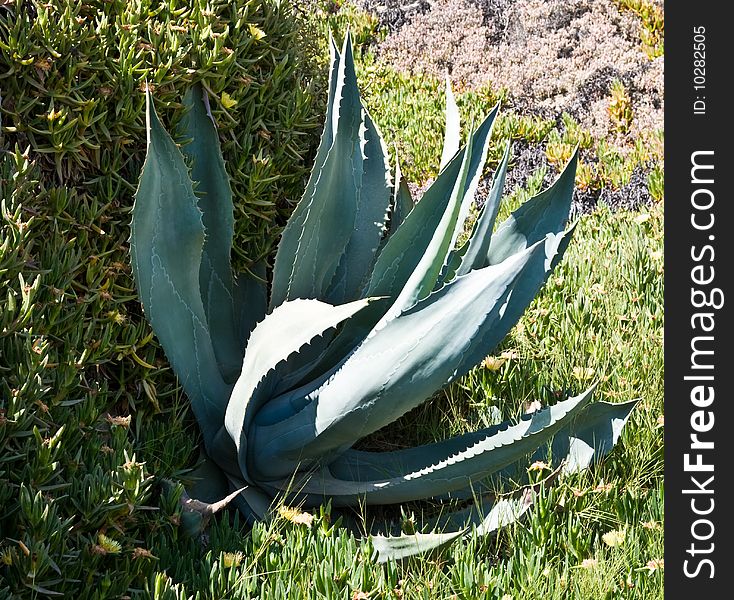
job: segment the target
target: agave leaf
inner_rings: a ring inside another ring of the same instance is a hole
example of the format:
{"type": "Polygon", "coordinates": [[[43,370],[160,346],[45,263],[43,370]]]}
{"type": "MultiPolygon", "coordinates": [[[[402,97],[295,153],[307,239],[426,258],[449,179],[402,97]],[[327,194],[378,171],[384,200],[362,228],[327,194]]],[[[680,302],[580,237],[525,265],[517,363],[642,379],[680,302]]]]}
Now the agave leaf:
{"type": "MultiPolygon", "coordinates": [[[[621,403],[595,402],[584,407],[574,420],[555,434],[550,448],[544,444],[538,448],[528,462],[547,461],[550,449],[552,468],[562,468],[564,474],[581,470],[608,454],[615,445],[628,418],[637,400],[621,403]]],[[[401,473],[419,471],[425,463],[427,456],[437,460],[441,457],[455,454],[500,430],[504,425],[495,426],[453,437],[436,443],[389,452],[372,452],[349,450],[329,464],[329,470],[336,477],[343,480],[377,480],[398,477],[401,473]]],[[[501,481],[518,480],[525,471],[528,461],[522,460],[517,464],[500,470],[496,475],[501,481]]],[[[438,498],[468,499],[484,491],[480,483],[476,483],[438,498]]]]}
{"type": "MultiPolygon", "coordinates": [[[[445,226],[459,224],[458,216],[447,222],[453,211],[448,209],[457,179],[460,175],[467,146],[482,149],[489,139],[496,112],[496,107],[471,136],[465,148],[460,150],[442,171],[420,200],[405,218],[401,225],[388,239],[377,258],[369,283],[363,295],[397,297],[424,258],[430,244],[444,235],[447,231],[436,232],[444,216],[448,214],[445,226]]],[[[466,181],[471,182],[475,174],[483,168],[482,153],[474,152],[469,162],[466,173],[466,181]]],[[[466,185],[455,201],[462,202],[466,190],[466,185]]],[[[453,239],[454,229],[449,230],[453,239]]],[[[443,264],[445,256],[440,259],[443,264]]]]}
{"type": "Polygon", "coordinates": [[[462,163],[459,174],[454,184],[449,201],[424,253],[394,302],[381,321],[381,325],[392,319],[406,309],[427,296],[433,289],[444,265],[446,257],[454,245],[458,232],[457,226],[462,208],[465,188],[469,174],[473,149],[473,139],[470,139],[464,151],[462,163]]]}
{"type": "Polygon", "coordinates": [[[553,236],[498,265],[477,270],[455,280],[391,321],[373,336],[367,338],[335,371],[324,384],[304,394],[303,408],[291,418],[261,428],[261,442],[254,451],[257,460],[262,460],[272,473],[290,473],[294,465],[288,461],[321,456],[324,452],[344,450],[360,438],[393,421],[422,402],[443,386],[464,374],[492,350],[512,327],[545,280],[554,257],[566,248],[568,235],[553,236]]]}
{"type": "Polygon", "coordinates": [[[275,307],[287,300],[299,298],[324,299],[352,236],[358,209],[358,196],[362,183],[362,147],[365,143],[363,113],[358,92],[350,39],[347,34],[342,54],[338,57],[332,49],[332,73],[327,121],[331,124],[332,139],[329,143],[326,128],[318,151],[328,148],[322,162],[319,155],[303,196],[284,229],[275,259],[270,307],[275,307]]]}
{"type": "Polygon", "coordinates": [[[463,530],[443,533],[438,532],[430,533],[424,533],[402,534],[398,536],[390,536],[374,535],[370,537],[378,563],[384,563],[393,560],[400,560],[446,546],[465,534],[463,530]]]}
{"type": "Polygon", "coordinates": [[[503,191],[510,154],[510,144],[508,143],[502,160],[494,176],[490,192],[472,231],[471,235],[458,255],[459,260],[457,268],[446,277],[445,281],[451,281],[454,277],[463,275],[473,270],[484,266],[491,242],[493,229],[503,191]]]}
{"type": "Polygon", "coordinates": [[[333,279],[327,298],[330,303],[338,304],[356,299],[371,269],[374,258],[382,237],[390,203],[391,187],[387,148],[377,127],[366,111],[363,112],[365,142],[360,150],[363,170],[361,184],[357,189],[357,209],[353,231],[333,279]]]}
{"type": "MultiPolygon", "coordinates": [[[[241,273],[236,279],[233,292],[236,310],[235,315],[235,330],[240,349],[239,356],[243,356],[247,339],[257,323],[265,317],[267,305],[266,265],[264,261],[260,261],[251,266],[251,272],[241,273]]],[[[238,376],[241,369],[241,361],[237,368],[238,376]]]]}
{"type": "Polygon", "coordinates": [[[296,299],[283,304],[278,307],[254,328],[249,338],[241,374],[234,387],[225,413],[225,426],[237,449],[241,471],[248,481],[247,452],[247,431],[250,419],[267,398],[268,389],[260,387],[266,377],[276,366],[313,339],[351,316],[368,305],[369,300],[365,299],[342,305],[334,306],[315,300],[296,299]]]}
{"type": "MultiPolygon", "coordinates": [[[[562,465],[563,474],[575,473],[588,467],[610,452],[616,444],[627,421],[638,400],[634,400],[621,403],[598,402],[588,406],[575,422],[562,430],[554,437],[551,447],[552,465],[562,465]]],[[[532,460],[544,460],[547,455],[546,448],[540,448],[532,460]]]]}
{"type": "Polygon", "coordinates": [[[431,533],[417,533],[410,535],[405,534],[398,536],[371,535],[371,540],[377,555],[377,562],[382,563],[392,560],[399,560],[433,550],[444,546],[461,537],[466,537],[470,535],[489,536],[496,534],[499,530],[519,520],[532,507],[535,497],[541,486],[551,483],[557,476],[557,472],[536,484],[525,486],[514,492],[498,498],[493,494],[480,498],[477,503],[465,509],[441,516],[431,521],[429,525],[431,533]]]}
{"type": "MultiPolygon", "coordinates": [[[[359,502],[367,504],[392,504],[445,494],[465,488],[473,482],[478,482],[521,459],[549,440],[581,412],[591,398],[593,387],[580,395],[525,416],[515,426],[506,421],[501,427],[458,451],[452,446],[447,454],[440,443],[425,448],[424,459],[411,470],[406,470],[392,477],[366,480],[345,480],[335,477],[327,466],[296,486],[308,503],[327,497],[331,497],[335,506],[353,505],[359,502]]],[[[290,481],[282,480],[270,484],[285,491],[290,481]]]]}
{"type": "Polygon", "coordinates": [[[394,187],[390,217],[390,236],[394,233],[402,223],[407,215],[415,205],[406,181],[402,174],[396,154],[396,162],[394,187]]]}
{"type": "Polygon", "coordinates": [[[184,97],[183,103],[187,110],[180,124],[181,135],[191,140],[181,150],[192,164],[191,177],[194,182],[206,234],[202,254],[201,266],[199,275],[202,300],[217,360],[225,380],[231,383],[235,380],[241,366],[242,346],[236,334],[233,297],[233,281],[230,264],[230,258],[234,227],[234,219],[231,189],[222,156],[215,124],[206,93],[199,83],[189,88],[184,97]]]}
{"type": "Polygon", "coordinates": [[[499,264],[509,256],[532,245],[550,233],[560,233],[564,228],[568,220],[572,199],[578,155],[578,148],[564,169],[552,186],[525,202],[500,225],[492,236],[486,264],[499,264]]]}
{"type": "Polygon", "coordinates": [[[456,154],[459,150],[460,144],[460,118],[458,108],[452,90],[448,73],[446,73],[446,84],[445,88],[446,104],[446,127],[442,155],[440,165],[440,169],[444,168],[456,154]]]}
{"type": "Polygon", "coordinates": [[[207,444],[211,441],[221,424],[230,388],[222,378],[212,343],[200,291],[199,273],[204,245],[204,224],[182,154],[161,124],[156,115],[149,90],[146,94],[148,144],[146,157],[135,198],[131,227],[131,257],[136,284],[146,315],[189,398],[207,444]]]}

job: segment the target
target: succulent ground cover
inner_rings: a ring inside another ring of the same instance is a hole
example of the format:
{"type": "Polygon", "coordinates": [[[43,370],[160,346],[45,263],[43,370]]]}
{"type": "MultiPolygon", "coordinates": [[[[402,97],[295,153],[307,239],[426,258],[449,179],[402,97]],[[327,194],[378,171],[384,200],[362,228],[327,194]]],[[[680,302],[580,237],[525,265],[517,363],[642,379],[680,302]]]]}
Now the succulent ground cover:
{"type": "MultiPolygon", "coordinates": [[[[518,185],[501,210],[500,219],[555,175],[566,147],[581,141],[582,159],[597,166],[584,211],[564,261],[504,343],[475,370],[427,403],[364,441],[361,449],[380,450],[431,442],[522,415],[528,409],[555,403],[571,388],[581,389],[598,376],[600,397],[612,401],[641,397],[616,451],[602,465],[551,488],[523,522],[490,539],[473,538],[424,558],[380,565],[373,563],[373,548],[344,529],[328,506],[309,511],[283,505],[274,521],[246,528],[235,511],[213,516],[204,540],[188,538],[183,529],[188,514],[179,503],[198,456],[196,428],[190,410],[142,316],[128,307],[138,303],[122,251],[117,266],[103,254],[95,260],[80,252],[61,251],[73,236],[81,247],[104,237],[77,224],[94,223],[100,208],[86,196],[79,200],[52,180],[43,180],[21,151],[4,155],[2,176],[3,220],[2,289],[0,338],[2,466],[0,470],[0,597],[44,597],[57,590],[77,597],[236,598],[264,597],[323,598],[658,598],[662,597],[663,548],[662,263],[663,215],[661,137],[618,149],[614,137],[585,139],[577,123],[513,110],[511,93],[483,87],[457,91],[458,108],[466,124],[488,111],[500,96],[507,104],[488,154],[490,171],[501,160],[501,140],[513,136],[517,154],[507,187],[518,185]],[[641,199],[629,212],[619,200],[632,196],[641,199]],[[89,326],[98,335],[85,355],[89,326]]],[[[402,73],[375,57],[374,50],[386,34],[378,29],[378,19],[346,3],[307,9],[319,18],[313,29],[329,24],[339,31],[349,22],[355,35],[358,77],[368,107],[391,145],[395,140],[409,179],[425,185],[437,172],[443,133],[443,82],[402,73]],[[421,119],[421,131],[406,131],[400,124],[421,119]]],[[[407,532],[420,520],[424,506],[416,503],[391,514],[407,532]]],[[[129,217],[114,214],[107,223],[123,246],[129,217]]],[[[644,14],[645,2],[619,2],[621,10],[644,14]]],[[[660,34],[654,15],[634,22],[660,34]]],[[[536,464],[528,476],[542,478],[545,466],[536,464]]]]}

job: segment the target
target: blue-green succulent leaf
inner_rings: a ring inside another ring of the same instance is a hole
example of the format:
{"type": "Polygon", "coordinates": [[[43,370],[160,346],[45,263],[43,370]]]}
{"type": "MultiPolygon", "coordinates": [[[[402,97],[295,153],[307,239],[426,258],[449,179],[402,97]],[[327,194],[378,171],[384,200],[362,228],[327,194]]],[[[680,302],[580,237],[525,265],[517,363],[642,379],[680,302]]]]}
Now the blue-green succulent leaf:
{"type": "MultiPolygon", "coordinates": [[[[328,465],[307,478],[293,487],[306,496],[306,503],[322,497],[331,497],[335,506],[352,505],[362,502],[368,505],[398,503],[445,494],[468,487],[473,482],[478,482],[521,459],[548,441],[575,417],[591,399],[592,388],[577,396],[525,416],[515,425],[506,422],[483,437],[458,451],[452,446],[447,454],[440,443],[425,447],[424,459],[412,469],[404,471],[393,477],[366,480],[340,479],[334,476],[328,465]]],[[[282,480],[271,484],[285,490],[291,480],[282,480]]]]}
{"type": "MultiPolygon", "coordinates": [[[[235,306],[235,330],[240,350],[240,357],[244,355],[244,348],[251,332],[257,323],[264,319],[267,308],[267,298],[266,265],[264,261],[259,261],[252,266],[249,272],[239,274],[235,282],[233,291],[235,306]]],[[[241,369],[241,358],[237,370],[238,376],[241,369]]]]}
{"type": "Polygon", "coordinates": [[[181,153],[156,116],[149,90],[146,95],[148,144],[146,158],[135,197],[131,226],[131,256],[136,285],[147,317],[188,396],[207,443],[212,439],[222,422],[230,388],[222,378],[212,343],[200,291],[199,271],[202,259],[205,234],[201,211],[181,153]]]}
{"type": "Polygon", "coordinates": [[[234,387],[226,409],[225,426],[237,449],[242,473],[247,477],[247,431],[250,419],[267,399],[267,386],[262,389],[261,384],[274,369],[290,355],[327,330],[334,327],[368,305],[369,300],[361,300],[344,305],[334,306],[316,300],[297,299],[282,304],[257,325],[250,335],[243,363],[241,374],[234,387]]]}
{"type": "Polygon", "coordinates": [[[430,294],[434,287],[444,265],[447,256],[453,247],[458,233],[460,217],[462,211],[465,188],[469,176],[473,147],[473,139],[471,137],[464,150],[462,164],[457,178],[454,184],[448,203],[438,224],[432,235],[423,255],[418,262],[396,299],[383,318],[383,323],[388,321],[430,294]]]}
{"type": "MultiPolygon", "coordinates": [[[[551,445],[552,465],[562,465],[563,474],[578,472],[597,462],[611,451],[617,442],[628,419],[638,400],[632,400],[621,403],[596,402],[588,406],[575,422],[566,427],[555,436],[551,445]]],[[[547,456],[546,448],[540,448],[532,460],[545,460],[547,456]]]]}
{"type": "Polygon", "coordinates": [[[464,529],[459,531],[445,532],[403,534],[398,536],[390,536],[374,535],[370,537],[378,564],[392,560],[397,561],[408,557],[417,555],[446,546],[464,535],[464,529]]]}
{"type": "MultiPolygon", "coordinates": [[[[442,236],[445,232],[436,233],[445,214],[451,215],[452,211],[448,208],[458,179],[461,174],[467,147],[483,148],[490,138],[492,126],[496,113],[495,108],[471,136],[466,146],[460,150],[438,176],[400,226],[388,239],[377,258],[370,281],[363,295],[397,297],[424,258],[429,247],[438,234],[442,236]]],[[[465,184],[456,200],[462,201],[474,174],[482,171],[484,158],[481,152],[474,152],[467,166],[465,184]]],[[[452,220],[455,227],[459,222],[458,216],[452,220]]],[[[450,232],[453,239],[454,228],[450,232]]]]}
{"type": "MultiPolygon", "coordinates": [[[[575,419],[556,433],[550,446],[551,464],[553,468],[562,467],[564,473],[576,472],[599,460],[611,451],[616,443],[627,420],[637,400],[621,403],[594,402],[583,408],[575,419]]],[[[348,450],[329,464],[329,470],[336,477],[343,480],[372,480],[397,478],[401,473],[418,471],[424,465],[427,456],[437,458],[455,454],[500,430],[504,425],[495,425],[487,428],[453,437],[436,443],[388,452],[371,452],[355,450],[348,450]]],[[[523,475],[529,461],[521,460],[518,464],[503,469],[495,475],[501,480],[515,480],[523,475]]],[[[485,491],[477,481],[471,486],[451,493],[450,497],[457,499],[468,499],[485,491]]],[[[549,446],[543,445],[532,455],[529,462],[548,460],[549,446]]]]}
{"type": "Polygon", "coordinates": [[[202,300],[217,360],[225,380],[232,383],[236,378],[241,365],[242,347],[236,334],[233,295],[233,281],[230,262],[234,225],[232,194],[221,151],[217,132],[206,93],[199,83],[189,88],[182,103],[187,110],[180,124],[180,133],[190,141],[182,147],[182,153],[191,161],[191,173],[205,230],[205,236],[199,277],[202,300]]]}
{"type": "Polygon", "coordinates": [[[399,163],[396,156],[396,162],[394,186],[391,208],[390,219],[390,236],[394,233],[402,223],[407,215],[414,208],[414,202],[409,188],[405,179],[402,175],[399,163]]]}
{"type": "Polygon", "coordinates": [[[275,307],[287,300],[302,298],[324,299],[352,236],[358,209],[358,192],[362,184],[362,147],[365,142],[363,112],[359,97],[349,35],[347,36],[342,54],[338,56],[332,51],[332,74],[327,121],[330,125],[332,139],[328,140],[326,128],[324,133],[315,165],[303,196],[284,229],[275,259],[270,306],[275,307]]]}
{"type": "Polygon", "coordinates": [[[288,462],[320,457],[325,452],[344,450],[360,438],[393,421],[428,398],[436,391],[468,371],[493,349],[509,331],[542,285],[556,256],[566,248],[569,233],[550,237],[500,264],[477,270],[456,279],[400,315],[364,341],[333,373],[324,384],[303,393],[303,400],[291,401],[300,410],[290,418],[261,428],[260,442],[254,452],[273,473],[290,472],[294,465],[288,462]]]}
{"type": "Polygon", "coordinates": [[[445,86],[446,106],[445,110],[446,118],[446,124],[444,142],[440,165],[440,169],[444,168],[456,154],[459,150],[460,146],[460,118],[458,108],[451,87],[450,79],[447,72],[445,86]]]}
{"type": "Polygon", "coordinates": [[[361,148],[357,149],[361,154],[359,161],[363,170],[361,184],[357,189],[357,209],[353,231],[327,294],[327,301],[337,304],[356,299],[371,269],[375,255],[383,235],[391,197],[391,183],[387,149],[378,128],[365,110],[364,112],[364,142],[361,148]]]}
{"type": "Polygon", "coordinates": [[[492,237],[485,264],[499,264],[509,256],[530,246],[550,233],[559,233],[563,231],[569,218],[579,150],[576,150],[569,162],[552,186],[525,202],[500,224],[492,237]]]}
{"type": "Polygon", "coordinates": [[[463,275],[473,270],[485,266],[487,254],[490,246],[494,224],[499,208],[503,192],[510,152],[510,144],[508,143],[502,160],[494,176],[490,192],[472,231],[471,235],[460,255],[459,265],[454,274],[449,275],[445,281],[450,281],[456,276],[463,275]]]}

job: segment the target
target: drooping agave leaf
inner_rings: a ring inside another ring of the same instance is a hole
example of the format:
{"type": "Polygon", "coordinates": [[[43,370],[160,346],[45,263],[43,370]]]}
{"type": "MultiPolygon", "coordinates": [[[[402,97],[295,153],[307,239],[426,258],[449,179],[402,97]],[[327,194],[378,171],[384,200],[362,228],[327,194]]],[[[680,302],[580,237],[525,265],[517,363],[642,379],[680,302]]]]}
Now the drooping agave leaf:
{"type": "Polygon", "coordinates": [[[578,155],[578,148],[552,186],[525,202],[500,224],[492,237],[485,264],[499,264],[509,256],[530,246],[550,232],[557,233],[563,231],[569,216],[572,199],[578,155]]]}
{"type": "MultiPolygon", "coordinates": [[[[516,462],[549,440],[575,417],[591,399],[593,388],[577,396],[524,417],[515,425],[506,422],[483,437],[458,451],[453,446],[447,454],[437,454],[444,449],[439,444],[435,444],[425,452],[423,461],[416,461],[415,469],[401,472],[393,477],[363,480],[341,479],[334,476],[328,466],[312,475],[308,475],[308,480],[296,486],[300,494],[304,494],[306,502],[318,502],[323,497],[330,497],[336,506],[361,504],[392,504],[445,494],[468,487],[472,482],[477,482],[516,462]]],[[[283,480],[270,483],[276,487],[284,488],[291,481],[283,480]]]]}
{"type": "MultiPolygon", "coordinates": [[[[596,402],[586,407],[577,420],[562,430],[554,437],[551,447],[551,461],[554,466],[562,465],[563,473],[567,474],[577,472],[586,468],[610,452],[616,444],[627,421],[638,400],[633,400],[621,403],[596,402]]],[[[539,448],[531,460],[545,460],[547,456],[547,448],[539,448]]]]}
{"type": "Polygon", "coordinates": [[[328,139],[326,129],[323,135],[316,164],[303,196],[284,229],[275,259],[270,308],[296,298],[313,298],[324,299],[352,236],[359,204],[358,195],[362,184],[363,162],[362,148],[365,143],[363,113],[358,92],[350,39],[347,34],[342,53],[332,61],[332,73],[327,121],[331,123],[332,141],[328,139]],[[325,151],[323,162],[320,155],[325,151]]]}
{"type": "Polygon", "coordinates": [[[431,394],[469,370],[493,349],[512,327],[545,280],[553,258],[564,251],[569,236],[552,236],[499,265],[477,270],[455,280],[391,321],[383,328],[360,345],[322,386],[304,394],[303,408],[291,418],[261,428],[261,440],[254,452],[272,473],[292,471],[293,465],[290,461],[319,456],[324,452],[345,449],[358,439],[393,421],[428,398],[431,394]]]}
{"type": "MultiPolygon", "coordinates": [[[[605,402],[595,402],[584,407],[575,420],[556,433],[550,446],[550,463],[553,468],[562,467],[564,473],[576,472],[599,460],[613,449],[629,416],[637,401],[613,404],[605,402]]],[[[329,470],[336,478],[344,480],[384,480],[394,478],[405,472],[414,472],[421,469],[429,456],[434,462],[444,457],[456,454],[500,430],[504,425],[495,426],[453,437],[436,443],[388,452],[372,452],[349,450],[329,464],[329,470]]],[[[507,481],[519,479],[525,471],[528,462],[549,460],[549,446],[543,443],[528,461],[523,460],[496,473],[498,479],[507,481]]],[[[484,491],[479,482],[473,482],[471,486],[452,492],[449,497],[457,499],[469,499],[484,491]]],[[[449,495],[436,497],[446,499],[449,495]]]]}
{"type": "Polygon", "coordinates": [[[221,376],[215,354],[200,293],[199,270],[202,258],[205,234],[202,215],[181,153],[156,116],[149,90],[146,94],[148,144],[146,157],[135,198],[131,226],[130,248],[136,285],[147,317],[183,386],[202,429],[205,443],[209,443],[221,424],[230,389],[221,376]]]}
{"type": "Polygon", "coordinates": [[[233,389],[226,409],[225,426],[237,449],[241,471],[247,479],[247,431],[251,417],[267,399],[267,388],[260,387],[266,376],[274,370],[276,366],[313,339],[367,306],[369,300],[361,300],[338,306],[334,306],[315,300],[296,299],[283,304],[278,307],[254,328],[249,338],[241,374],[233,389]],[[279,344],[273,344],[273,340],[279,340],[279,344]]]}
{"type": "Polygon", "coordinates": [[[551,475],[545,481],[530,486],[526,486],[515,492],[500,498],[490,495],[464,510],[449,514],[434,520],[429,533],[404,534],[399,536],[371,535],[372,544],[377,553],[377,562],[382,563],[392,560],[398,560],[437,549],[461,537],[471,534],[474,527],[474,534],[480,536],[489,536],[495,534],[501,529],[519,520],[532,506],[540,487],[556,475],[551,475]]]}
{"type": "Polygon", "coordinates": [[[446,107],[445,109],[446,119],[444,143],[440,165],[440,170],[446,166],[459,150],[460,144],[460,120],[458,108],[452,90],[448,73],[446,73],[445,95],[446,99],[446,107]]]}
{"type": "Polygon", "coordinates": [[[371,536],[371,540],[377,562],[384,563],[392,560],[397,561],[412,556],[425,553],[447,545],[464,535],[464,530],[445,532],[403,534],[398,536],[389,536],[375,535],[371,536]]]}
{"type": "Polygon", "coordinates": [[[204,242],[199,276],[202,300],[217,360],[225,380],[232,383],[240,371],[242,348],[234,323],[233,281],[230,264],[230,258],[234,227],[232,194],[221,151],[215,124],[206,93],[199,83],[189,88],[184,97],[183,103],[187,110],[180,125],[182,135],[190,141],[182,147],[182,151],[192,164],[191,173],[206,234],[204,242]]]}
{"type": "MultiPolygon", "coordinates": [[[[396,297],[403,288],[423,257],[445,213],[464,161],[465,145],[439,174],[437,178],[410,212],[395,233],[388,238],[376,261],[371,278],[363,295],[396,297]]],[[[472,135],[468,144],[475,148],[482,148],[490,136],[497,110],[493,110],[472,135]]],[[[469,162],[466,181],[471,181],[473,174],[482,169],[481,153],[475,152],[469,162]]]]}

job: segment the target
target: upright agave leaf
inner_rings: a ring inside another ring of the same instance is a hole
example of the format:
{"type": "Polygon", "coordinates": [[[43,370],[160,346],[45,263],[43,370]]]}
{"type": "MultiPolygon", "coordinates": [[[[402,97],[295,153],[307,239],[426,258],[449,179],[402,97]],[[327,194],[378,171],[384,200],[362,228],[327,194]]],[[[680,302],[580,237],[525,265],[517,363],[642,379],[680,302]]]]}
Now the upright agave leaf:
{"type": "Polygon", "coordinates": [[[565,253],[575,227],[567,227],[577,158],[575,153],[556,181],[494,229],[510,155],[508,146],[467,242],[456,246],[479,187],[498,106],[460,143],[458,109],[447,80],[445,140],[439,175],[415,204],[397,165],[393,181],[384,140],[360,99],[349,36],[340,51],[332,40],[328,111],[312,174],[278,246],[268,300],[265,264],[254,265],[248,274],[233,275],[229,262],[233,227],[231,194],[212,116],[201,88],[194,86],[183,99],[188,111],[182,123],[183,151],[192,167],[189,174],[184,156],[159,122],[148,93],[148,152],[137,192],[131,228],[131,259],[143,308],[189,398],[202,430],[209,460],[197,486],[206,502],[189,501],[186,526],[195,531],[225,499],[232,499],[249,520],[269,518],[271,503],[280,496],[312,506],[328,501],[337,507],[401,503],[430,497],[437,501],[478,497],[476,506],[428,522],[429,530],[409,536],[376,535],[373,539],[379,560],[397,559],[440,546],[473,532],[489,535],[520,517],[530,508],[536,489],[533,485],[501,497],[489,493],[488,481],[506,483],[514,479],[527,457],[550,460],[557,469],[548,481],[585,467],[612,450],[635,403],[593,403],[591,389],[521,419],[414,448],[379,453],[353,450],[354,443],[398,418],[468,371],[490,353],[515,324],[565,253]]]}

